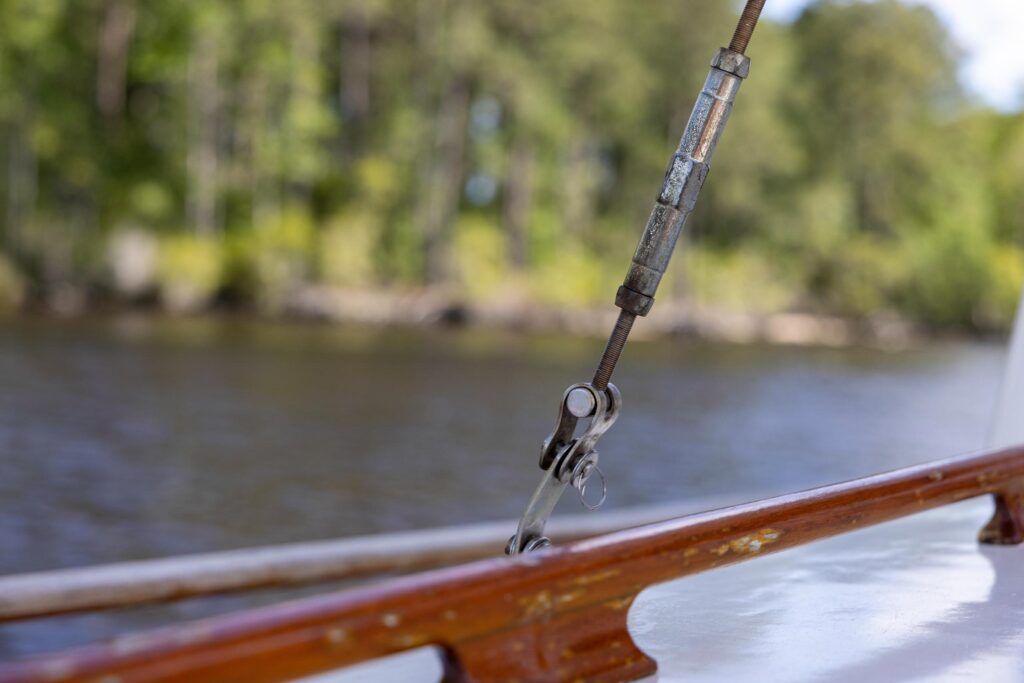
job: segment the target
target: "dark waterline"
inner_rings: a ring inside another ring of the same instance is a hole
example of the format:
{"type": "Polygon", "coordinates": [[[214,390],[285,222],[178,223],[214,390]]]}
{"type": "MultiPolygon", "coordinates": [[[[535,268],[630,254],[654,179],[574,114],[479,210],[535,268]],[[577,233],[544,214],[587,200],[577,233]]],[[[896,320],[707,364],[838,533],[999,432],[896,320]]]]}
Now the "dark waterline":
{"type": "MultiPolygon", "coordinates": [[[[590,377],[601,341],[478,332],[403,332],[217,320],[163,320],[120,318],[66,322],[34,319],[5,322],[0,332],[0,574],[515,517],[538,480],[536,457],[564,386],[590,377]]],[[[602,465],[610,484],[608,508],[700,497],[731,501],[800,489],[983,447],[1002,374],[1004,351],[999,345],[945,345],[900,352],[731,346],[664,340],[630,343],[614,380],[624,394],[623,416],[601,443],[602,465]]],[[[281,598],[269,593],[0,626],[0,657],[13,657],[113,636],[120,632],[281,598]]],[[[560,509],[575,513],[579,505],[568,499],[560,509]]]]}

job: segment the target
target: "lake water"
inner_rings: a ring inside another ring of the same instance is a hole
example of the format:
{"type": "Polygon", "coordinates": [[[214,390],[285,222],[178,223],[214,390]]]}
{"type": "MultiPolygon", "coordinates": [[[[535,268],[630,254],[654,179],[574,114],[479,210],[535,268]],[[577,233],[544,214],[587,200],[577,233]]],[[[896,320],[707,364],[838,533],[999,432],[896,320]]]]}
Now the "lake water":
{"type": "MultiPolygon", "coordinates": [[[[70,322],[30,319],[0,324],[0,574],[516,517],[538,481],[539,442],[553,426],[558,401],[566,385],[590,378],[602,341],[470,331],[377,331],[330,326],[124,317],[70,322]]],[[[729,502],[797,490],[984,447],[1003,369],[1004,348],[993,344],[943,344],[902,351],[718,345],[673,339],[630,343],[614,380],[624,396],[623,415],[601,442],[602,466],[609,481],[608,508],[698,498],[729,502]]],[[[0,657],[18,656],[113,636],[120,632],[281,599],[281,591],[0,626],[0,657]]],[[[575,513],[580,506],[567,495],[560,510],[575,513]]]]}

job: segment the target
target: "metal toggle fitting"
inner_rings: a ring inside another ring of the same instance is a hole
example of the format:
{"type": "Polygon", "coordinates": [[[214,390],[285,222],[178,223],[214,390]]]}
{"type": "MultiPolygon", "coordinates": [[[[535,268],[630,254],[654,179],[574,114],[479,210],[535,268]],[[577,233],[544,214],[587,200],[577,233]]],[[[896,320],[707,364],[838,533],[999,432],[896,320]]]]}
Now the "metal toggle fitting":
{"type": "Polygon", "coordinates": [[[621,406],[621,396],[617,388],[610,383],[604,392],[587,383],[571,385],[563,395],[556,427],[544,442],[541,450],[540,465],[545,474],[530,500],[518,526],[516,534],[511,537],[506,547],[506,554],[515,555],[549,546],[551,541],[543,535],[546,524],[566,488],[570,486],[577,490],[582,504],[589,509],[597,509],[605,501],[606,489],[605,479],[598,466],[599,455],[595,448],[597,441],[616,422],[621,406]],[[588,482],[595,473],[601,481],[601,492],[597,502],[589,502],[586,496],[588,482]],[[590,418],[590,422],[579,436],[575,436],[579,421],[590,418]]]}

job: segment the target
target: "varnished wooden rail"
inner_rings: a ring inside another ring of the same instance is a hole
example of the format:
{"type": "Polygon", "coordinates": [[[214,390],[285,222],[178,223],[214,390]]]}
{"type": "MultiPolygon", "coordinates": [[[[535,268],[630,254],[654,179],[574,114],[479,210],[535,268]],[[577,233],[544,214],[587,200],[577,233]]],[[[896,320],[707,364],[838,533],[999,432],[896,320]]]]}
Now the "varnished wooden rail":
{"type": "MultiPolygon", "coordinates": [[[[516,527],[517,520],[467,525],[217,552],[195,555],[28,573],[0,577],[0,622],[20,620],[229,593],[368,577],[388,573],[408,573],[496,556],[516,527]]],[[[562,516],[552,521],[547,531],[554,542],[561,544],[682,516],[700,509],[696,500],[681,504],[660,505],[593,515],[562,516]]]]}
{"type": "Polygon", "coordinates": [[[432,643],[444,651],[448,679],[463,681],[626,681],[652,673],[656,664],[633,645],[626,628],[626,614],[635,597],[648,586],[977,496],[993,493],[996,504],[994,517],[979,533],[985,543],[1020,543],[1024,538],[1024,446],[935,462],[844,483],[658,523],[512,559],[500,558],[409,577],[368,589],[344,592],[187,624],[0,667],[0,683],[75,681],[174,681],[231,683],[277,681],[321,672],[432,643]]]}

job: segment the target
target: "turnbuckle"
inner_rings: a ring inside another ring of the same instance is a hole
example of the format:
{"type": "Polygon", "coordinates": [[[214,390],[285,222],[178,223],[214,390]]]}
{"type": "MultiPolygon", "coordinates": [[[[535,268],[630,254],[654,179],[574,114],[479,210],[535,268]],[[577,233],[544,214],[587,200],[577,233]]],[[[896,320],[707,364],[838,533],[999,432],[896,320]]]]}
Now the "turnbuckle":
{"type": "Polygon", "coordinates": [[[594,448],[598,439],[616,420],[621,404],[619,392],[609,381],[637,317],[647,316],[653,305],[656,292],[687,218],[693,210],[709,170],[712,155],[731,112],[737,92],[749,73],[750,61],[744,53],[766,0],[748,0],[729,47],[719,49],[711,61],[711,67],[678,146],[670,161],[661,189],[622,286],[617,291],[615,303],[621,310],[591,383],[571,385],[563,396],[556,428],[544,443],[540,463],[545,475],[529,502],[516,532],[506,545],[506,554],[515,555],[551,545],[543,534],[546,524],[565,488],[570,485],[577,489],[585,506],[594,509],[603,502],[605,491],[603,475],[601,498],[594,504],[588,503],[585,496],[587,481],[597,470],[598,454],[594,448]],[[579,419],[592,418],[580,437],[574,437],[579,419]]]}
{"type": "Polygon", "coordinates": [[[545,474],[530,500],[518,526],[516,534],[511,537],[506,547],[506,555],[516,555],[549,546],[551,541],[543,535],[546,524],[565,489],[570,485],[577,490],[582,504],[589,509],[597,509],[605,501],[606,489],[605,480],[598,466],[598,453],[595,449],[596,442],[616,422],[621,406],[621,396],[617,388],[611,384],[603,392],[587,382],[569,386],[562,398],[556,428],[544,442],[541,450],[540,465],[545,474]],[[590,503],[586,497],[587,483],[595,473],[601,480],[601,494],[596,502],[590,503]],[[591,420],[580,436],[574,437],[579,421],[587,418],[591,420]]]}

